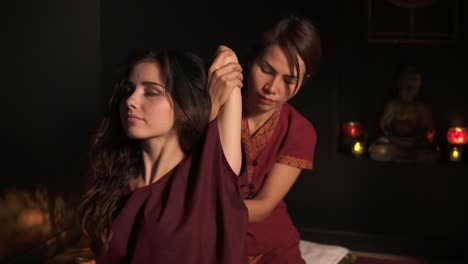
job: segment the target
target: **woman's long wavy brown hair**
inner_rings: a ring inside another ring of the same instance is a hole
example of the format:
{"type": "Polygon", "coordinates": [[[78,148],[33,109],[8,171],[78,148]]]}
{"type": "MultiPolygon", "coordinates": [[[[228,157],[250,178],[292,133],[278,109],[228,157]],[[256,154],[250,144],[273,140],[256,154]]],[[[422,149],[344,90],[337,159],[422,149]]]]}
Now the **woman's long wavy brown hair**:
{"type": "Polygon", "coordinates": [[[119,106],[133,91],[128,81],[129,75],[136,64],[147,62],[159,63],[165,83],[166,92],[172,101],[176,117],[175,126],[179,139],[179,143],[184,152],[188,155],[193,144],[203,135],[209,120],[211,105],[210,97],[206,88],[206,74],[201,58],[191,53],[187,52],[164,50],[159,51],[145,50],[131,54],[126,60],[114,86],[114,92],[109,102],[107,111],[91,143],[89,156],[90,160],[90,187],[83,197],[79,210],[83,232],[90,239],[93,250],[98,254],[104,253],[111,238],[111,225],[123,202],[123,191],[128,185],[130,179],[137,176],[143,165],[141,150],[139,140],[127,138],[121,122],[119,106]]]}

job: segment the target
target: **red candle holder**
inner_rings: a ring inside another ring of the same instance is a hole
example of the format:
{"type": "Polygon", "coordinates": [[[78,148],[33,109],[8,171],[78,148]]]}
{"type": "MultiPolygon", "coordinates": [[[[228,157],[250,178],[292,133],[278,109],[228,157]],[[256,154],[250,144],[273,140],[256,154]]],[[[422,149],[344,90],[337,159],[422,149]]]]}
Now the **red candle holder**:
{"type": "Polygon", "coordinates": [[[364,129],[361,123],[353,121],[348,121],[350,122],[344,122],[341,129],[341,133],[343,137],[347,138],[351,138],[355,139],[360,138],[362,137],[364,133],[364,129]]]}
{"type": "Polygon", "coordinates": [[[449,161],[455,162],[459,162],[463,160],[464,160],[465,153],[466,154],[464,150],[465,146],[468,142],[468,128],[464,127],[450,127],[447,131],[447,142],[449,143],[448,148],[448,157],[449,161]]]}
{"type": "Polygon", "coordinates": [[[340,148],[342,152],[348,154],[352,155],[357,158],[360,157],[364,157],[366,153],[367,144],[366,140],[367,138],[365,129],[362,123],[354,121],[348,121],[341,124],[340,130],[340,148]]]}
{"type": "Polygon", "coordinates": [[[452,127],[447,130],[447,141],[452,145],[464,145],[468,143],[468,129],[464,127],[452,127]]]}

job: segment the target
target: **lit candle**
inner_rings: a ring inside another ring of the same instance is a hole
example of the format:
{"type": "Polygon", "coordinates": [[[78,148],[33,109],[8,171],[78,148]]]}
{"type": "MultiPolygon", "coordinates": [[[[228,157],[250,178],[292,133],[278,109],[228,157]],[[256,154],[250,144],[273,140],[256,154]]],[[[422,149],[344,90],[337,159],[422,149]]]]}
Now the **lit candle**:
{"type": "Polygon", "coordinates": [[[353,155],[358,156],[362,155],[364,152],[365,148],[363,143],[358,141],[354,143],[352,147],[352,151],[353,155]]]}
{"type": "Polygon", "coordinates": [[[460,150],[456,147],[454,147],[450,149],[449,157],[450,161],[460,161],[461,159],[461,155],[460,150]]]}

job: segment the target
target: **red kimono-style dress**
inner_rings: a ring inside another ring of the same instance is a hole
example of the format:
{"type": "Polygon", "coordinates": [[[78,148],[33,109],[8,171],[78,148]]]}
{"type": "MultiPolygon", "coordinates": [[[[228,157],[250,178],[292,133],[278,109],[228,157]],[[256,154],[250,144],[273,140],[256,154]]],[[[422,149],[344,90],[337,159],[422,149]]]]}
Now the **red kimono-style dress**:
{"type": "MultiPolygon", "coordinates": [[[[278,108],[269,120],[251,136],[246,118],[242,122],[242,141],[246,162],[245,172],[240,176],[241,189],[246,199],[255,197],[264,184],[267,176],[276,162],[303,169],[312,169],[316,138],[314,126],[291,106],[286,103],[278,108]]],[[[282,263],[305,263],[301,256],[299,248],[300,237],[288,214],[285,203],[281,201],[266,219],[259,223],[249,224],[246,242],[246,251],[249,258],[257,259],[257,263],[277,264],[282,263]]]]}
{"type": "Polygon", "coordinates": [[[174,168],[159,180],[151,185],[139,188],[128,192],[124,206],[119,212],[112,224],[112,236],[107,254],[96,257],[97,263],[135,263],[142,264],[146,263],[177,264],[245,264],[247,260],[245,254],[245,239],[248,220],[247,209],[244,204],[239,188],[238,177],[232,170],[223,153],[220,141],[217,119],[209,124],[204,142],[174,168]]]}

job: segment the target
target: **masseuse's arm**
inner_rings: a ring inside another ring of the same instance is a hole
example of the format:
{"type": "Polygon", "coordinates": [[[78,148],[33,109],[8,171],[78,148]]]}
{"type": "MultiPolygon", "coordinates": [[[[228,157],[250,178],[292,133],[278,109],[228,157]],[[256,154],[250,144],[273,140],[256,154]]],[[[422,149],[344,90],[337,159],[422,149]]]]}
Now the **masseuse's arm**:
{"type": "Polygon", "coordinates": [[[285,196],[299,176],[301,172],[301,169],[280,163],[275,163],[272,169],[268,175],[263,186],[254,198],[244,200],[245,203],[248,209],[249,219],[249,223],[255,223],[260,222],[270,215],[272,211],[285,196]]]}

